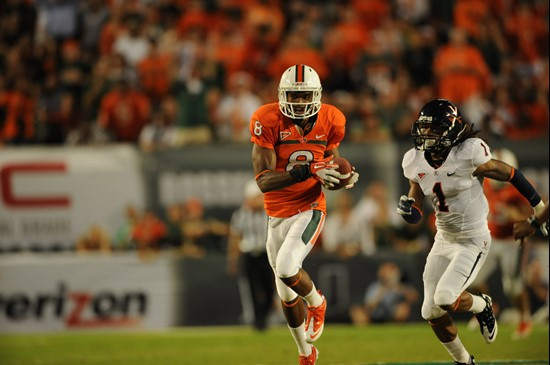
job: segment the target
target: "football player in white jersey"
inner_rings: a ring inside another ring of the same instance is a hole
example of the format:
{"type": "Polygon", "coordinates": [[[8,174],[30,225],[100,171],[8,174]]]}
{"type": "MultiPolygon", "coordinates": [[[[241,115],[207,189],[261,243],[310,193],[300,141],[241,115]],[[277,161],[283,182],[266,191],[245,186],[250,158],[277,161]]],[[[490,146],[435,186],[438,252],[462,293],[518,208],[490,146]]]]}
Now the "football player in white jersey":
{"type": "Polygon", "coordinates": [[[484,177],[509,182],[528,200],[537,212],[545,207],[539,195],[520,171],[503,162],[492,158],[491,150],[483,140],[477,137],[479,130],[474,130],[473,125],[462,119],[458,109],[452,102],[442,99],[435,99],[426,104],[421,110],[412,128],[414,147],[404,155],[402,165],[405,177],[409,179],[410,188],[407,196],[402,195],[396,211],[409,223],[414,224],[420,222],[422,215],[422,202],[426,196],[435,210],[437,231],[432,248],[427,258],[423,274],[424,296],[422,307],[422,317],[429,322],[435,334],[457,364],[475,364],[474,359],[462,344],[449,312],[473,312],[479,321],[481,334],[486,343],[492,343],[497,335],[498,327],[492,308],[491,298],[485,294],[474,295],[465,291],[475,278],[485,260],[491,245],[491,237],[487,222],[488,204],[483,191],[482,181],[484,177]]]}

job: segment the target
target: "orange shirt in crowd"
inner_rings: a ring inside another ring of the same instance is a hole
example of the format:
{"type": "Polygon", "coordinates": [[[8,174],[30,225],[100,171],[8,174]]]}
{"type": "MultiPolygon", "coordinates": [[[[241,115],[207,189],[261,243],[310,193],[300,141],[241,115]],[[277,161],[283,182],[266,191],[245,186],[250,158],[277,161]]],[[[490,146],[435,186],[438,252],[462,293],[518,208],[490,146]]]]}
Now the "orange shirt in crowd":
{"type": "Polygon", "coordinates": [[[137,66],[140,80],[143,90],[149,95],[157,99],[158,100],[168,94],[170,83],[170,73],[171,57],[167,54],[160,54],[152,56],[148,56],[141,60],[137,66]]]}
{"type": "Polygon", "coordinates": [[[434,67],[435,73],[438,78],[438,93],[439,97],[450,100],[459,104],[465,101],[470,97],[478,93],[482,93],[488,89],[490,85],[490,72],[486,63],[481,53],[476,47],[469,45],[456,46],[452,45],[447,45],[441,47],[436,54],[434,61],[434,67]]]}
{"type": "Polygon", "coordinates": [[[488,0],[460,0],[456,2],[454,9],[454,25],[458,28],[464,29],[469,35],[475,38],[479,36],[480,32],[479,25],[484,23],[490,14],[490,5],[488,0]]]}
{"type": "Polygon", "coordinates": [[[4,120],[0,120],[0,142],[6,142],[10,141],[19,135],[23,136],[30,141],[34,136],[34,111],[35,101],[31,98],[20,92],[16,91],[0,91],[0,110],[4,110],[5,115],[4,120]],[[21,126],[21,121],[23,130],[18,130],[21,126]]]}
{"type": "MultiPolygon", "coordinates": [[[[324,152],[337,148],[344,137],[345,131],[345,118],[341,111],[331,105],[323,104],[317,115],[317,120],[313,128],[307,135],[303,136],[299,133],[292,120],[286,117],[280,112],[278,103],[270,103],[259,108],[252,116],[250,124],[251,141],[262,147],[272,149],[276,152],[276,171],[288,171],[297,164],[312,161],[320,161],[324,159],[324,152]]],[[[284,188],[264,193],[264,202],[267,215],[274,217],[288,217],[310,209],[320,210],[326,213],[326,199],[320,184],[317,180],[311,178],[301,182],[293,184],[284,188]]]]}
{"type": "Polygon", "coordinates": [[[147,97],[142,93],[135,91],[122,92],[117,90],[113,90],[104,96],[101,103],[99,115],[99,124],[113,133],[117,141],[122,141],[133,142],[137,141],[142,128],[149,120],[150,112],[150,103],[147,97]]]}

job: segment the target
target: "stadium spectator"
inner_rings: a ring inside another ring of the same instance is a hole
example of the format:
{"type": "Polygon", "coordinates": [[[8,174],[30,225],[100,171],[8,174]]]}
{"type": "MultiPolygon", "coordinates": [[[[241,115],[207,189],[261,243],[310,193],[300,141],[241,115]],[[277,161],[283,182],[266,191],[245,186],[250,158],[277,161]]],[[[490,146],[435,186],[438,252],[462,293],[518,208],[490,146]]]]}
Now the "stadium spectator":
{"type": "Polygon", "coordinates": [[[364,191],[362,196],[355,206],[353,214],[359,222],[360,234],[360,247],[362,255],[370,256],[375,254],[379,248],[378,245],[382,244],[386,244],[383,239],[387,234],[391,224],[389,210],[388,191],[387,187],[383,181],[375,180],[370,182],[364,191]]]}
{"type": "Polygon", "coordinates": [[[112,249],[111,246],[111,241],[109,236],[107,232],[100,226],[94,223],[84,234],[77,239],[76,246],[76,251],[80,253],[91,252],[110,253],[112,249]]]}
{"type": "Polygon", "coordinates": [[[161,103],[159,110],[154,113],[149,123],[147,123],[141,131],[139,137],[139,145],[142,150],[146,152],[152,152],[179,147],[179,132],[174,123],[177,115],[177,108],[174,98],[166,97],[161,103]]]}
{"type": "Polygon", "coordinates": [[[113,249],[117,251],[124,251],[136,249],[136,244],[135,239],[133,234],[134,228],[137,224],[140,218],[141,213],[133,204],[128,204],[124,210],[124,221],[117,229],[113,241],[113,249]]]}
{"type": "Polygon", "coordinates": [[[268,218],[263,207],[264,202],[262,193],[253,179],[244,186],[244,203],[231,215],[227,254],[229,274],[234,275],[239,274],[239,281],[246,283],[245,288],[240,288],[243,313],[243,318],[253,324],[254,328],[259,331],[267,330],[268,324],[268,318],[274,307],[275,279],[267,255],[266,246],[268,218]],[[241,292],[246,290],[246,295],[241,292]]]}
{"type": "Polygon", "coordinates": [[[36,100],[31,92],[31,85],[27,79],[21,77],[11,82],[7,81],[5,85],[0,85],[0,144],[12,144],[16,145],[20,144],[31,143],[34,139],[35,135],[34,116],[34,111],[36,100]]]}
{"type": "Polygon", "coordinates": [[[406,322],[410,317],[412,306],[418,300],[419,295],[415,288],[408,284],[403,282],[401,271],[395,263],[391,262],[382,262],[378,268],[377,273],[377,280],[369,284],[365,292],[363,305],[352,305],[350,308],[350,317],[354,325],[364,325],[372,323],[406,322]]]}
{"type": "Polygon", "coordinates": [[[452,100],[458,104],[461,104],[473,96],[480,93],[490,92],[491,83],[490,72],[481,52],[475,47],[468,43],[467,34],[461,28],[452,28],[449,33],[449,43],[439,48],[435,55],[433,66],[437,80],[438,90],[438,94],[441,98],[452,100]]]}
{"type": "Polygon", "coordinates": [[[114,89],[106,94],[101,100],[101,105],[98,117],[98,126],[111,136],[113,141],[124,142],[137,142],[140,133],[144,125],[149,121],[151,108],[149,99],[141,92],[134,87],[126,79],[120,78],[116,83],[114,89]]]}
{"type": "Polygon", "coordinates": [[[127,63],[133,67],[135,67],[148,55],[150,44],[143,31],[143,18],[138,14],[128,14],[125,20],[125,29],[119,32],[116,37],[113,46],[113,51],[118,54],[122,55],[127,63]]]}
{"type": "Polygon", "coordinates": [[[148,54],[137,64],[137,68],[140,82],[142,89],[148,96],[154,106],[157,106],[164,97],[166,97],[170,89],[170,78],[172,69],[172,59],[169,53],[162,53],[159,49],[157,40],[152,37],[149,41],[149,47],[148,54]]]}
{"type": "Polygon", "coordinates": [[[337,194],[333,199],[333,206],[330,210],[321,237],[323,251],[337,256],[343,258],[348,258],[361,253],[361,232],[363,222],[359,221],[359,216],[355,214],[353,197],[348,191],[344,190],[336,193],[337,194]]]}
{"type": "Polygon", "coordinates": [[[166,236],[167,232],[166,226],[164,222],[158,218],[152,210],[146,210],[137,221],[133,227],[132,236],[136,243],[138,252],[141,257],[146,258],[153,254],[158,252],[162,243],[166,236]]]}
{"type": "Polygon", "coordinates": [[[253,80],[250,74],[243,72],[237,72],[230,76],[228,83],[227,93],[222,96],[216,109],[215,117],[213,122],[217,140],[221,141],[238,142],[244,142],[249,140],[249,133],[248,126],[250,115],[261,105],[261,101],[253,92],[253,80]]]}
{"type": "Polygon", "coordinates": [[[204,204],[200,199],[193,197],[186,200],[183,204],[183,213],[182,224],[183,240],[180,248],[183,255],[193,257],[203,257],[206,253],[215,254],[224,254],[226,245],[225,240],[228,235],[229,228],[227,223],[206,215],[204,204]]]}

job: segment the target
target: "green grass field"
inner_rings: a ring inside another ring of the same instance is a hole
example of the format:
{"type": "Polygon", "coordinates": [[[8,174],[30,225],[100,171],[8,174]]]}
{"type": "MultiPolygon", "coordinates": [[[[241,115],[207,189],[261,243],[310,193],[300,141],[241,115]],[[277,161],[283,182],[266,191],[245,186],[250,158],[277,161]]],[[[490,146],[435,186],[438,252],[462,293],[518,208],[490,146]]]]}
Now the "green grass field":
{"type": "MultiPolygon", "coordinates": [[[[0,365],[39,365],[59,364],[70,365],[93,364],[124,365],[148,364],[155,365],[254,365],[264,364],[276,365],[297,364],[297,350],[286,327],[274,327],[263,333],[257,333],[246,327],[215,327],[185,328],[155,332],[79,332],[58,334],[0,335],[0,365]]],[[[322,338],[315,344],[320,352],[318,365],[417,364],[452,364],[451,359],[425,323],[400,325],[382,325],[359,328],[345,325],[326,325],[322,338]]],[[[469,331],[460,323],[459,328],[461,340],[476,358],[477,364],[548,364],[549,354],[549,333],[547,325],[535,327],[530,337],[522,340],[511,341],[512,326],[500,326],[497,341],[489,346],[484,343],[478,331],[469,331]]]]}

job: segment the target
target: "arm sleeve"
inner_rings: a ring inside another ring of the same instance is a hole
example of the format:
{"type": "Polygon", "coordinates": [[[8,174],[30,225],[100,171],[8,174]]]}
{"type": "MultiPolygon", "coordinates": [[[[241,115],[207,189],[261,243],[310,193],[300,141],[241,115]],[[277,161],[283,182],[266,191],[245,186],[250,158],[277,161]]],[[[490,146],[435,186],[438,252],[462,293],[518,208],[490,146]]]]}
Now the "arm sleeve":
{"type": "Polygon", "coordinates": [[[262,147],[267,148],[274,149],[276,141],[274,130],[270,127],[269,123],[266,123],[265,118],[261,117],[260,113],[256,112],[251,117],[249,129],[251,136],[251,142],[252,142],[262,147]]]}
{"type": "Polygon", "coordinates": [[[331,150],[336,148],[339,146],[345,135],[345,128],[346,120],[344,115],[341,111],[334,107],[330,116],[332,124],[332,129],[330,134],[328,137],[327,146],[326,150],[331,150]]]}

